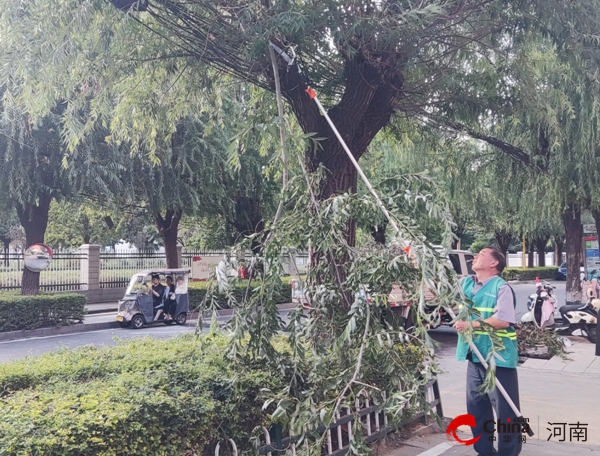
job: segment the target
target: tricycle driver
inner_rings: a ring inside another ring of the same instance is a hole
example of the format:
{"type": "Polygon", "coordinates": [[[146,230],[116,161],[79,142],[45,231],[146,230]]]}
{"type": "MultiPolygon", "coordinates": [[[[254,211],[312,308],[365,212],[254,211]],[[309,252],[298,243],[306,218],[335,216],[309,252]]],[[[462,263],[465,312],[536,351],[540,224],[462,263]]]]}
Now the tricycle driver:
{"type": "Polygon", "coordinates": [[[166,287],[160,283],[160,275],[152,275],[152,287],[153,303],[154,311],[156,312],[155,316],[154,321],[158,320],[163,311],[164,303],[163,299],[166,287]]]}

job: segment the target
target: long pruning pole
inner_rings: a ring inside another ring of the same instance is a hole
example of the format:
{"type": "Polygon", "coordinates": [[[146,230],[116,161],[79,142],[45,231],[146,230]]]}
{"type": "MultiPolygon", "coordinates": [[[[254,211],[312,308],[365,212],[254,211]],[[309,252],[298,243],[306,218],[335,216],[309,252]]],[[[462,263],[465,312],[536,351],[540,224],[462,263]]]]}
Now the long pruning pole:
{"type": "MultiPolygon", "coordinates": [[[[318,99],[313,89],[309,87],[306,91],[309,95],[316,103],[320,110],[335,134],[359,174],[371,193],[375,198],[378,205],[394,229],[397,235],[401,234],[397,225],[384,205],[376,191],[371,184],[356,160],[342,137],[326,111],[318,99]]],[[[496,376],[496,386],[507,402],[517,417],[523,417],[522,413],[518,409],[496,376]]],[[[486,370],[489,366],[478,349],[471,340],[469,343],[470,347],[486,370]]],[[[527,432],[529,436],[533,436],[534,434],[529,425],[527,432]]]]}
{"type": "MultiPolygon", "coordinates": [[[[397,235],[401,235],[400,230],[369,180],[364,173],[344,140],[318,98],[315,91],[309,86],[306,91],[310,98],[314,100],[323,116],[326,120],[354,166],[363,181],[375,199],[379,207],[393,228],[397,235]]],[[[496,386],[507,402],[517,417],[523,417],[522,413],[518,409],[496,376],[496,386]]],[[[473,342],[469,341],[470,348],[485,368],[489,367],[487,363],[473,342]]],[[[294,61],[287,54],[278,47],[270,43],[270,46],[276,51],[291,65],[294,61]]],[[[529,436],[533,436],[534,434],[529,425],[527,432],[529,436]]]]}

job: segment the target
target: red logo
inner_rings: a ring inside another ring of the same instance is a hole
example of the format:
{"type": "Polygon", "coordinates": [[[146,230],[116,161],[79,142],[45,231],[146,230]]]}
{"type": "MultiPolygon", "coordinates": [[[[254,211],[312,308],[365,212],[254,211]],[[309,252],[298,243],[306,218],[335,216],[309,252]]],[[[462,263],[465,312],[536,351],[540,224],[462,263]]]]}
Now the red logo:
{"type": "Polygon", "coordinates": [[[476,423],[474,416],[470,414],[464,414],[457,417],[453,419],[449,425],[446,430],[446,434],[448,439],[451,443],[457,443],[462,445],[469,446],[475,444],[481,437],[481,435],[468,440],[463,440],[458,437],[456,432],[459,426],[467,425],[466,426],[474,427],[476,423]]]}

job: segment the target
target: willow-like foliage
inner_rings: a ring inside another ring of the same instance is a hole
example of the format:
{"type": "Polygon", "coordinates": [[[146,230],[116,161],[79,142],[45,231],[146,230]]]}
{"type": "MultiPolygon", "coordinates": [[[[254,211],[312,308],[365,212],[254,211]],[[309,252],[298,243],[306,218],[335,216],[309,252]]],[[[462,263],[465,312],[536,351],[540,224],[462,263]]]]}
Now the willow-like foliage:
{"type": "MultiPolygon", "coordinates": [[[[223,331],[230,336],[228,355],[262,363],[269,368],[282,373],[289,383],[283,391],[264,391],[265,407],[272,411],[272,422],[281,423],[288,434],[300,438],[302,454],[319,455],[326,436],[315,431],[336,421],[336,413],[350,407],[366,393],[383,405],[395,423],[427,408],[421,388],[439,372],[426,326],[439,313],[439,306],[454,306],[464,300],[454,272],[445,258],[446,251],[430,244],[406,207],[424,203],[429,216],[444,225],[445,245],[450,243],[452,221],[444,202],[432,198],[433,181],[421,175],[396,176],[395,183],[379,189],[401,230],[386,246],[371,244],[358,248],[348,245],[344,233],[350,218],[363,222],[377,216],[379,209],[372,197],[365,195],[340,195],[318,202],[306,187],[305,177],[296,175],[287,190],[297,198],[295,209],[286,212],[276,225],[269,227],[269,236],[263,247],[262,256],[254,256],[250,268],[257,282],[248,282],[248,293],[240,299],[232,293],[224,264],[217,270],[218,288],[228,296],[228,304],[233,310],[232,320],[223,331]],[[290,314],[287,323],[280,318],[273,296],[280,284],[281,269],[280,254],[319,245],[320,262],[314,264],[302,281],[307,301],[306,305],[299,304],[290,314]],[[411,305],[411,315],[415,322],[414,330],[405,331],[403,322],[392,313],[387,302],[392,284],[401,284],[411,305]],[[432,291],[435,297],[433,302],[425,303],[424,289],[432,291]],[[339,264],[343,264],[347,273],[343,282],[337,273],[339,264]],[[437,306],[434,312],[426,311],[426,304],[437,306]],[[285,350],[279,344],[281,334],[285,336],[285,350]]],[[[353,451],[357,454],[367,454],[363,427],[357,423],[354,427],[353,451]]],[[[214,294],[208,293],[203,310],[215,308],[214,294]]],[[[470,310],[465,307],[458,318],[468,318],[470,310]]],[[[502,344],[492,332],[492,339],[497,350],[502,344]]],[[[486,387],[493,386],[493,368],[486,387]]],[[[493,365],[497,353],[493,352],[488,360],[493,365]]],[[[309,179],[314,194],[314,182],[309,179]]]]}

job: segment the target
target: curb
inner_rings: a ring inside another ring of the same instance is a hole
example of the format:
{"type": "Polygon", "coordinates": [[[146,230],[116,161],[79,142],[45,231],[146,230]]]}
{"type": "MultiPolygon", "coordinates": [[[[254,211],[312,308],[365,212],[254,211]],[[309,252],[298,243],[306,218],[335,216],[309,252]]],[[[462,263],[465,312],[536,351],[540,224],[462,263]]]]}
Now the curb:
{"type": "MultiPolygon", "coordinates": [[[[512,284],[516,285],[523,284],[530,284],[534,285],[536,284],[535,280],[510,280],[512,281],[507,281],[508,284],[512,284]]],[[[554,279],[539,279],[542,280],[556,280],[554,279]]]]}
{"type": "Polygon", "coordinates": [[[115,321],[113,322],[94,323],[90,324],[79,323],[68,326],[44,328],[6,332],[0,334],[0,341],[12,341],[22,339],[26,339],[38,337],[43,337],[76,333],[82,332],[95,331],[114,328],[119,328],[119,323],[115,321]]]}
{"type": "Polygon", "coordinates": [[[98,314],[109,313],[114,312],[115,314],[118,310],[117,306],[113,308],[107,308],[88,310],[86,308],[86,314],[84,315],[93,315],[98,314]]]}
{"type": "MultiPolygon", "coordinates": [[[[79,333],[117,328],[121,328],[119,324],[116,320],[111,322],[93,323],[78,323],[67,326],[43,328],[5,332],[0,332],[0,342],[4,342],[41,337],[79,333]]],[[[198,318],[198,312],[193,312],[184,326],[196,326],[198,318]]],[[[279,310],[289,310],[296,307],[296,303],[285,303],[277,306],[279,310]]],[[[218,317],[228,317],[232,315],[233,311],[229,309],[217,311],[218,317]]],[[[212,316],[212,312],[209,311],[204,314],[204,318],[208,318],[212,316]]],[[[110,311],[110,308],[101,312],[93,312],[96,313],[105,313],[110,311]]]]}

